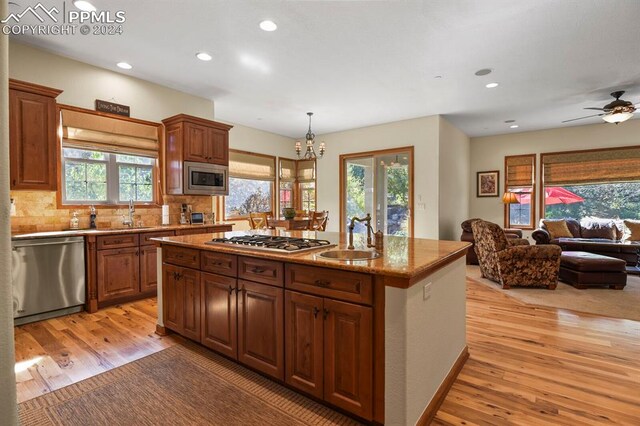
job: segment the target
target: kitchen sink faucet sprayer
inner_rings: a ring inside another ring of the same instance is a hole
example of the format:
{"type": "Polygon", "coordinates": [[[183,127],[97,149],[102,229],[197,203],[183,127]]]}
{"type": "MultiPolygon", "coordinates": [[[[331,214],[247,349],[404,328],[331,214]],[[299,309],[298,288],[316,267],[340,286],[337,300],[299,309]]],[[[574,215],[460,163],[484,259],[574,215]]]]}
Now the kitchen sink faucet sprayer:
{"type": "Polygon", "coordinates": [[[130,199],[128,209],[128,218],[125,218],[123,214],[123,225],[125,225],[131,228],[134,224],[134,219],[133,214],[135,211],[133,199],[130,199]]]}
{"type": "Polygon", "coordinates": [[[368,212],[365,218],[359,218],[354,216],[351,220],[348,229],[349,233],[348,238],[348,245],[347,249],[354,250],[353,239],[353,233],[356,221],[359,222],[364,222],[367,230],[367,248],[374,248],[380,252],[383,248],[383,235],[382,231],[374,232],[371,223],[371,216],[368,212]],[[375,244],[372,244],[372,234],[375,234],[375,244]]]}

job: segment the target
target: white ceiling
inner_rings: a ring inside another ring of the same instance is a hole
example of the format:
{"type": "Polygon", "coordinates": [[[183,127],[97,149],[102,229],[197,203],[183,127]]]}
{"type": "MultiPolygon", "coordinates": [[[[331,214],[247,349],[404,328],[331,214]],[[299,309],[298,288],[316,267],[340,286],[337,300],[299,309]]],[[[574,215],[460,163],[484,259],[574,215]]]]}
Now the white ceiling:
{"type": "MultiPolygon", "coordinates": [[[[623,99],[640,103],[640,0],[480,0],[378,1],[246,1],[92,0],[99,10],[126,11],[123,36],[55,36],[21,37],[21,40],[81,61],[128,74],[214,100],[217,118],[293,137],[303,137],[307,126],[306,111],[314,111],[313,130],[317,134],[442,113],[470,137],[602,122],[597,118],[562,125],[560,121],[590,114],[582,108],[608,104],[612,90],[628,90],[623,99]],[[258,23],[266,18],[277,22],[278,30],[270,33],[259,30],[258,23]],[[193,56],[199,51],[209,52],[214,60],[202,63],[193,56]],[[129,72],[114,67],[119,61],[128,61],[135,67],[129,72]],[[473,72],[486,67],[495,69],[489,76],[476,77],[473,72]],[[514,119],[520,127],[512,131],[504,121],[514,119]],[[497,81],[501,86],[487,90],[484,84],[497,81]]],[[[12,0],[21,6],[10,6],[10,11],[19,11],[33,0],[12,0]]],[[[42,4],[59,6],[62,2],[43,0],[42,4]]]]}

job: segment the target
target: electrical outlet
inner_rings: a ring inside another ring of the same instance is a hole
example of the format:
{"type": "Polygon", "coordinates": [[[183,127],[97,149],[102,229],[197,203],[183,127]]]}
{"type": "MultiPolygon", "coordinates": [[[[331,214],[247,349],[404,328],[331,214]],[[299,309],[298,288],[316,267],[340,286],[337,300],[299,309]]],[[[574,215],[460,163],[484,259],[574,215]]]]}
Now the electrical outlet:
{"type": "Polygon", "coordinates": [[[422,211],[426,210],[426,203],[418,203],[417,205],[417,209],[422,211]]]}
{"type": "Polygon", "coordinates": [[[423,289],[423,300],[427,300],[430,299],[431,295],[431,291],[432,283],[430,282],[426,284],[423,289]]]}

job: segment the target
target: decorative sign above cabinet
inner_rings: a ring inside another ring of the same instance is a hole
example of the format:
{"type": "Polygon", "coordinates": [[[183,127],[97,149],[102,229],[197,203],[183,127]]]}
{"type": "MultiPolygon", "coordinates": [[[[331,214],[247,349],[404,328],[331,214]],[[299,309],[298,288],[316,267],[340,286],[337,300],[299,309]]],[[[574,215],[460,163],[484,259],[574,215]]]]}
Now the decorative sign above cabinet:
{"type": "Polygon", "coordinates": [[[130,117],[130,107],[128,106],[102,100],[96,99],[95,102],[95,107],[96,111],[114,114],[130,117]]]}

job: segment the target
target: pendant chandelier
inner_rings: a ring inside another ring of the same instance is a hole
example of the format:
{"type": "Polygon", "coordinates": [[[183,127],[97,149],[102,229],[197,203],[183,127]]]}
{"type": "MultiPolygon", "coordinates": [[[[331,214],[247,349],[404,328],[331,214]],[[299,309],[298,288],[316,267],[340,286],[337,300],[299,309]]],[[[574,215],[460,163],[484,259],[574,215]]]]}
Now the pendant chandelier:
{"type": "Polygon", "coordinates": [[[310,160],[318,158],[322,158],[325,152],[325,143],[321,142],[319,145],[318,153],[317,155],[314,148],[315,140],[315,134],[311,130],[311,118],[314,112],[308,112],[307,114],[309,117],[309,126],[308,131],[305,137],[306,139],[306,148],[304,154],[302,154],[302,146],[300,141],[296,141],[295,148],[298,159],[310,160]]]}

